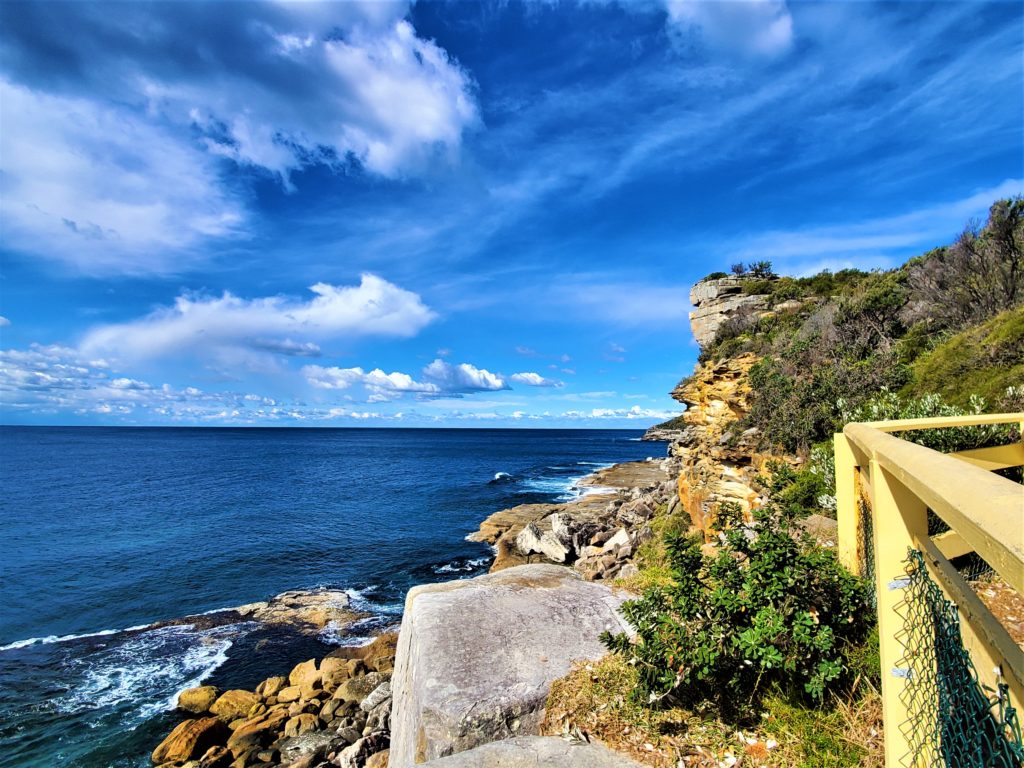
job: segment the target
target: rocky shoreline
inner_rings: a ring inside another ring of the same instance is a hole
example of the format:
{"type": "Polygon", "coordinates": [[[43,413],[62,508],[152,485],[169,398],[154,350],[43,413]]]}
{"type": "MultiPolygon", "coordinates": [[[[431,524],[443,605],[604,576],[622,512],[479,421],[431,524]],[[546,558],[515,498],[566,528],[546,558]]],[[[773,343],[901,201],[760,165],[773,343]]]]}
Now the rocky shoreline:
{"type": "MultiPolygon", "coordinates": [[[[208,685],[182,691],[178,700],[178,712],[186,716],[155,749],[150,759],[159,768],[316,768],[327,765],[348,768],[382,768],[388,765],[391,731],[391,677],[396,661],[397,634],[383,634],[364,647],[340,647],[321,659],[310,659],[294,667],[287,676],[269,677],[253,690],[220,690],[208,685]]],[[[492,513],[468,539],[492,545],[496,552],[490,571],[494,573],[525,564],[552,563],[569,566],[590,582],[629,576],[636,569],[630,562],[638,546],[653,535],[645,524],[674,493],[670,458],[618,464],[597,471],[576,484],[588,490],[579,499],[565,503],[522,505],[492,513]]],[[[213,626],[248,621],[288,623],[314,635],[329,625],[341,626],[365,617],[351,608],[345,592],[318,590],[309,592],[287,592],[267,601],[169,622],[213,626]]]]}

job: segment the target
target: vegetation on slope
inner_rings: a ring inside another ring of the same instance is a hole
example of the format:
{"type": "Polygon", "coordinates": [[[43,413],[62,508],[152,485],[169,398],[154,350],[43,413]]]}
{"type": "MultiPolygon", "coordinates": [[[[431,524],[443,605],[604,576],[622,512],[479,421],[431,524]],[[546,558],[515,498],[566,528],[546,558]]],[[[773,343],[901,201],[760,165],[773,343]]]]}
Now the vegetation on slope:
{"type": "Polygon", "coordinates": [[[753,312],[733,318],[721,327],[716,341],[701,352],[704,360],[720,359],[750,350],[764,357],[751,372],[752,408],[745,426],[757,426],[766,443],[790,452],[805,453],[841,428],[847,414],[888,389],[910,396],[939,393],[952,405],[973,407],[968,398],[973,393],[986,399],[984,407],[1012,407],[1021,394],[1007,389],[1024,384],[1024,362],[1024,199],[996,201],[983,229],[970,224],[953,245],[935,250],[892,271],[822,273],[809,278],[750,279],[745,289],[767,295],[770,308],[795,299],[800,306],[763,317],[753,312]]]}
{"type": "MultiPolygon", "coordinates": [[[[732,272],[743,279],[745,293],[766,295],[770,314],[752,312],[731,319],[702,353],[702,363],[753,351],[763,358],[750,372],[752,410],[734,432],[757,426],[765,448],[810,456],[800,470],[776,461],[759,481],[772,502],[748,521],[727,505],[719,514],[721,533],[714,557],[702,550],[702,540],[686,536],[689,520],[661,509],[651,525],[657,535],[636,553],[640,572],[626,585],[642,595],[624,608],[639,640],[606,635],[612,657],[577,670],[554,688],[548,710],[557,722],[583,722],[602,739],[629,747],[652,764],[722,765],[731,757],[756,765],[879,765],[877,637],[868,634],[872,619],[864,601],[864,584],[842,570],[832,552],[819,548],[798,530],[797,519],[835,506],[831,435],[848,422],[1024,409],[1024,199],[995,202],[984,227],[969,225],[953,245],[932,251],[895,270],[826,272],[807,278],[776,278],[765,261],[754,270],[737,264],[732,272]]],[[[905,437],[945,452],[1016,439],[1010,427],[992,426],[905,433],[905,437]]]]}

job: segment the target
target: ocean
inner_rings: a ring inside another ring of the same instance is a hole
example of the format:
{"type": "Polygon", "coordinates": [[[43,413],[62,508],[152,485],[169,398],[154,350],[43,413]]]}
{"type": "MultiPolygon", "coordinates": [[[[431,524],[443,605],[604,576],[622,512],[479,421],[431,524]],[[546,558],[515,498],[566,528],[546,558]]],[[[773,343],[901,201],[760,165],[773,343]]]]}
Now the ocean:
{"type": "Polygon", "coordinates": [[[517,504],[569,500],[578,494],[573,482],[604,465],[665,455],[663,443],[639,442],[640,430],[515,430],[1,427],[0,436],[0,766],[95,768],[149,766],[148,753],[177,721],[171,710],[178,690],[204,682],[224,688],[249,688],[307,658],[326,655],[336,643],[358,643],[400,621],[403,598],[410,585],[486,573],[491,559],[491,548],[464,540],[489,513],[517,504]],[[267,599],[288,589],[345,589],[353,606],[369,615],[355,627],[312,635],[250,622],[203,628],[187,624],[145,629],[146,625],[267,599]]]}

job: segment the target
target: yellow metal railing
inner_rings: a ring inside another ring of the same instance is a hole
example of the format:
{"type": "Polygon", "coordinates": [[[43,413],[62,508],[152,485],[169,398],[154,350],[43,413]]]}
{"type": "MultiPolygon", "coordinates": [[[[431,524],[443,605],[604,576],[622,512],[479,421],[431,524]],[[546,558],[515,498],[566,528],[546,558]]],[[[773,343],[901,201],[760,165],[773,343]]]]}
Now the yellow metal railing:
{"type": "Polygon", "coordinates": [[[1024,486],[990,471],[1024,465],[1024,442],[946,455],[892,435],[901,431],[1018,423],[1024,433],[1024,413],[1015,413],[848,424],[835,438],[836,479],[839,555],[846,568],[860,574],[863,555],[873,556],[880,643],[886,768],[909,765],[907,755],[912,753],[905,690],[910,681],[898,665],[906,650],[901,643],[903,620],[899,614],[908,549],[920,550],[933,580],[959,610],[962,641],[978,673],[978,682],[994,691],[1007,685],[1011,705],[1020,711],[1024,700],[1024,653],[949,561],[974,551],[1012,588],[1024,596],[1024,486]],[[929,509],[949,526],[950,531],[933,537],[928,532],[929,509]],[[872,532],[869,542],[861,535],[866,524],[872,532]]]}

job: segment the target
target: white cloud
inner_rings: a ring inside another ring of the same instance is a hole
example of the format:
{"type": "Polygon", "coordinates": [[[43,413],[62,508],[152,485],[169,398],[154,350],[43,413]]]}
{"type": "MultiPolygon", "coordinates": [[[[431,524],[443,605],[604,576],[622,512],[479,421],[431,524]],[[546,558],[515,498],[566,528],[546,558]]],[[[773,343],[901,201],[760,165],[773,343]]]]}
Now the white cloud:
{"type": "Polygon", "coordinates": [[[564,382],[546,378],[535,372],[523,372],[513,374],[509,377],[510,381],[517,383],[535,387],[559,387],[564,386],[564,382]]]}
{"type": "Polygon", "coordinates": [[[369,402],[380,402],[393,399],[406,393],[433,394],[441,392],[440,387],[432,383],[417,382],[407,374],[399,372],[386,373],[379,368],[368,372],[359,367],[347,368],[306,365],[300,371],[310,384],[317,388],[331,390],[345,390],[357,385],[363,386],[370,393],[369,402]]]}
{"type": "Polygon", "coordinates": [[[683,28],[697,28],[703,41],[710,47],[730,53],[753,57],[774,57],[786,51],[791,47],[794,38],[793,21],[784,0],[665,0],[670,23],[683,28]]]}
{"type": "Polygon", "coordinates": [[[162,308],[139,320],[93,328],[80,345],[89,354],[108,354],[123,360],[135,360],[177,354],[245,348],[279,352],[291,355],[304,351],[309,355],[319,350],[311,341],[294,342],[293,337],[327,339],[360,335],[411,337],[434,319],[435,315],[416,294],[398,287],[377,276],[364,273],[358,286],[338,286],[319,282],[309,288],[316,296],[308,301],[297,301],[278,296],[246,300],[225,292],[220,298],[179,297],[173,307],[162,308]]]}
{"type": "Polygon", "coordinates": [[[3,316],[0,316],[0,328],[5,327],[7,327],[11,325],[11,323],[9,319],[3,316]]]}
{"type": "Polygon", "coordinates": [[[569,410],[563,413],[560,417],[572,420],[595,419],[626,419],[630,420],[639,419],[652,419],[667,420],[680,414],[676,411],[642,408],[637,405],[630,408],[595,408],[588,411],[569,410]]]}
{"type": "Polygon", "coordinates": [[[455,365],[446,362],[441,359],[437,359],[423,369],[424,376],[429,380],[436,383],[446,392],[452,393],[482,391],[496,391],[510,388],[506,381],[500,376],[466,363],[455,365]]]}
{"type": "MultiPolygon", "coordinates": [[[[452,364],[437,359],[422,370],[423,380],[419,381],[408,374],[401,372],[387,373],[380,369],[375,369],[368,372],[360,367],[346,368],[311,365],[304,366],[301,371],[307,382],[317,389],[332,390],[346,390],[356,387],[363,387],[368,395],[367,402],[383,402],[395,399],[407,394],[413,394],[422,399],[434,399],[441,396],[456,396],[477,392],[506,390],[510,388],[504,378],[468,363],[452,364]]],[[[532,386],[550,386],[540,384],[532,386]]]]}
{"type": "Polygon", "coordinates": [[[4,127],[0,136],[0,213],[5,221],[5,241],[8,248],[56,259],[88,272],[117,271],[131,273],[167,272],[191,263],[190,249],[208,239],[237,235],[244,219],[240,206],[221,188],[214,160],[191,147],[188,138],[132,114],[83,99],[41,94],[0,79],[4,127]]]}
{"type": "Polygon", "coordinates": [[[227,7],[222,4],[201,5],[184,15],[175,7],[142,3],[121,6],[116,15],[81,3],[66,7],[57,29],[46,13],[27,8],[9,29],[9,77],[57,66],[42,56],[36,40],[42,33],[71,60],[89,61],[90,67],[64,70],[52,78],[34,77],[31,88],[14,80],[3,82],[4,128],[0,145],[3,209],[9,247],[68,263],[92,273],[157,273],[182,271],[199,259],[199,244],[240,234],[246,218],[241,196],[221,179],[225,159],[275,176],[286,189],[293,188],[292,172],[319,164],[343,171],[355,166],[388,179],[417,175],[438,161],[452,161],[466,130],[479,122],[471,78],[435,42],[420,37],[405,18],[408,3],[333,4],[287,3],[227,7]],[[173,56],[165,48],[167,39],[176,43],[173,56]]]}

